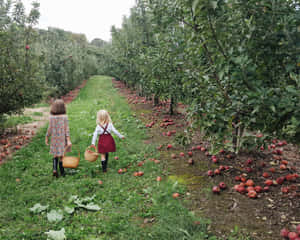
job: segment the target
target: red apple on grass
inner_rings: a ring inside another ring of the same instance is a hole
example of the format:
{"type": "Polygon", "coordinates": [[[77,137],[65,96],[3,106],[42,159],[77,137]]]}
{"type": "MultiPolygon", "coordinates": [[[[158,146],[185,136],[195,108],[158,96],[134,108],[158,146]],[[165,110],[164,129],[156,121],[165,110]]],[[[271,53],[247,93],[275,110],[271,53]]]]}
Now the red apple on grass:
{"type": "Polygon", "coordinates": [[[175,200],[177,198],[181,195],[178,193],[173,193],[172,196],[175,200]]]}

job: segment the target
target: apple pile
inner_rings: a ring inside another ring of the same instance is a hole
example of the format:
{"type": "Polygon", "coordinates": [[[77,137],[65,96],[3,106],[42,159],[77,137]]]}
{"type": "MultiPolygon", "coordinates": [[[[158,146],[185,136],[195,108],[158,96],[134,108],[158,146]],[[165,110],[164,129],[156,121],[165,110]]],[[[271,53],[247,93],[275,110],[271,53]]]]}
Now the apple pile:
{"type": "Polygon", "coordinates": [[[161,122],[160,127],[165,128],[171,125],[174,125],[175,123],[172,119],[168,118],[164,118],[162,124],[161,122]]]}

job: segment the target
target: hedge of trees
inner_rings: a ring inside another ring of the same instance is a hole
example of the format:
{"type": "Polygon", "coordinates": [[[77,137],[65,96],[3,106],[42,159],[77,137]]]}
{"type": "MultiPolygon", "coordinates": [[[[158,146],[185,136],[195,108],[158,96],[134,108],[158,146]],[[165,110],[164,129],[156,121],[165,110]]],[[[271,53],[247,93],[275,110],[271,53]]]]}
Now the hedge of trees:
{"type": "Polygon", "coordinates": [[[65,31],[60,29],[52,28],[45,30],[35,28],[40,15],[38,3],[34,3],[29,14],[25,13],[24,6],[20,0],[16,1],[0,0],[0,108],[0,123],[9,114],[15,113],[20,111],[25,107],[37,102],[49,96],[58,97],[66,93],[71,90],[89,76],[97,73],[98,69],[98,59],[97,54],[99,47],[88,43],[85,35],[65,31]]]}
{"type": "Polygon", "coordinates": [[[300,138],[300,78],[299,74],[300,64],[300,22],[299,1],[289,0],[247,0],[138,0],[129,17],[125,18],[120,29],[112,27],[112,41],[103,51],[106,61],[100,62],[102,71],[123,81],[129,86],[135,88],[144,96],[171,100],[171,114],[176,103],[180,101],[189,105],[188,113],[194,127],[200,127],[203,133],[212,143],[215,151],[223,147],[237,152],[243,147],[248,148],[263,144],[264,139],[272,137],[285,138],[299,142],[300,138]]]}

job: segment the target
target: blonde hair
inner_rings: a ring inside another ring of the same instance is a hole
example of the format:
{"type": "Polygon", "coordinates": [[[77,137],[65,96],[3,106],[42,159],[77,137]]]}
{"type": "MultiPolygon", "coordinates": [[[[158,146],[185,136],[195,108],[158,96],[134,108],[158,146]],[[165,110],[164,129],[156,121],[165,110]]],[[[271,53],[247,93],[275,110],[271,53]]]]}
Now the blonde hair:
{"type": "Polygon", "coordinates": [[[97,113],[97,118],[96,123],[100,125],[102,125],[107,124],[112,122],[112,121],[109,114],[106,110],[99,110],[97,113]]]}

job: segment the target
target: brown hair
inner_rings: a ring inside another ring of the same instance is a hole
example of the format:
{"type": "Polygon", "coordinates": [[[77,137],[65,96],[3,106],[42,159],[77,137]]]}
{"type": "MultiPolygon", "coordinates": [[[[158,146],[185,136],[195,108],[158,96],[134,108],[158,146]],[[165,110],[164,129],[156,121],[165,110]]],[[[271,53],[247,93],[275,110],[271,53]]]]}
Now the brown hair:
{"type": "Polygon", "coordinates": [[[53,116],[54,115],[66,114],[66,108],[63,100],[59,99],[57,99],[52,103],[51,107],[50,112],[53,116]]]}

